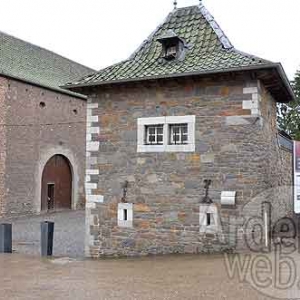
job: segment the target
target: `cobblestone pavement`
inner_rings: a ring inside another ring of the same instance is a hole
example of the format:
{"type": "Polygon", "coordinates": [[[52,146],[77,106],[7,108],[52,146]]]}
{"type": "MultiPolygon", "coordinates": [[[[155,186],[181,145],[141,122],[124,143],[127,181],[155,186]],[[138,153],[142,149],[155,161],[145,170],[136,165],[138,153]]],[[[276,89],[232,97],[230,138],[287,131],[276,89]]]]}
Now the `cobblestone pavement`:
{"type": "Polygon", "coordinates": [[[119,299],[128,300],[181,300],[186,299],[197,300],[201,299],[206,300],[232,299],[255,300],[274,299],[257,292],[250,284],[240,282],[236,279],[230,280],[226,272],[223,255],[216,255],[150,257],[139,259],[97,260],[73,260],[61,258],[52,260],[46,259],[25,257],[17,254],[7,255],[1,254],[0,259],[0,274],[1,278],[0,291],[0,299],[11,300],[30,300],[41,299],[48,300],[63,299],[82,300],[86,299],[109,300],[119,299]]]}
{"type": "Polygon", "coordinates": [[[51,221],[55,222],[54,235],[54,243],[53,256],[84,257],[85,220],[85,212],[81,210],[79,211],[69,211],[46,214],[35,216],[20,217],[19,219],[3,220],[0,222],[7,221],[13,225],[13,251],[20,254],[40,255],[40,223],[43,221],[51,221]]]}

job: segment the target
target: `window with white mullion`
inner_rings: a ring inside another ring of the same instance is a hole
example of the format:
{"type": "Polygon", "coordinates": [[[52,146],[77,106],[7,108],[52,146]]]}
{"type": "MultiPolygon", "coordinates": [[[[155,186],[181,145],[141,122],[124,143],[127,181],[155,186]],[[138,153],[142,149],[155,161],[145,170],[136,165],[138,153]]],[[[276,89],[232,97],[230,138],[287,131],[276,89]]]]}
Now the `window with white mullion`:
{"type": "Polygon", "coordinates": [[[164,136],[163,124],[158,124],[160,125],[150,125],[146,126],[146,144],[151,145],[163,145],[163,134],[164,136]]]}
{"type": "Polygon", "coordinates": [[[171,124],[169,129],[170,135],[170,144],[173,145],[179,145],[188,144],[188,124],[171,124]]]}
{"type": "Polygon", "coordinates": [[[187,116],[172,116],[160,117],[138,118],[137,152],[158,152],[156,153],[165,152],[195,152],[195,125],[196,117],[192,114],[187,116]]]}

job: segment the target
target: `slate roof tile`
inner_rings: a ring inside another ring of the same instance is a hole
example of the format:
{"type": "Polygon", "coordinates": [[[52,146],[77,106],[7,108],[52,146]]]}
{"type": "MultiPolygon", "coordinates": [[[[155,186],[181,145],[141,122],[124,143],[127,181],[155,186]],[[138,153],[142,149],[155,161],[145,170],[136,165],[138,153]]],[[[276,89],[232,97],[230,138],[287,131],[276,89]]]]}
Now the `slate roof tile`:
{"type": "Polygon", "coordinates": [[[224,33],[214,19],[202,4],[199,6],[194,6],[177,9],[170,13],[167,18],[132,55],[129,59],[104,69],[84,78],[66,85],[65,88],[72,87],[90,85],[96,85],[101,83],[143,79],[151,78],[154,76],[158,77],[169,76],[193,72],[218,71],[240,67],[257,66],[271,63],[269,61],[247,54],[240,52],[234,48],[224,33]],[[169,30],[174,31],[188,46],[185,57],[182,61],[175,60],[171,61],[166,61],[161,57],[162,47],[157,39],[165,34],[169,30]]]}
{"type": "Polygon", "coordinates": [[[66,93],[66,92],[71,93],[59,87],[64,83],[75,80],[79,78],[95,72],[93,69],[84,66],[61,56],[52,52],[29,43],[2,32],[0,32],[0,74],[8,76],[29,82],[66,93]]]}

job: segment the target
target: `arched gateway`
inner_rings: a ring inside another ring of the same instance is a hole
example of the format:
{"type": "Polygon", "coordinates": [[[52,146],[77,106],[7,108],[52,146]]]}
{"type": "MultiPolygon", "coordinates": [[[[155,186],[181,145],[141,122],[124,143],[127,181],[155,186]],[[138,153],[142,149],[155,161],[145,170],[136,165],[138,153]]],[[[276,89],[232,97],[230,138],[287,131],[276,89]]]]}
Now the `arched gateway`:
{"type": "Polygon", "coordinates": [[[55,155],[49,159],[44,168],[42,176],[41,197],[41,210],[44,211],[48,210],[65,209],[72,209],[72,174],[69,161],[65,156],[61,155],[55,155]]]}

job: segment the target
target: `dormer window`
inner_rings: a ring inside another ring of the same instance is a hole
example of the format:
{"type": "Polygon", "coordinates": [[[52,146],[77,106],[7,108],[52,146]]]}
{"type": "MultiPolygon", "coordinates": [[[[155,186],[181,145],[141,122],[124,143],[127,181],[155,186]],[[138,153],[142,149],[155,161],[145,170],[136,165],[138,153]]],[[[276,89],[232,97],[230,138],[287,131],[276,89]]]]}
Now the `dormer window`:
{"type": "Polygon", "coordinates": [[[177,58],[176,57],[177,53],[177,47],[175,46],[169,46],[171,47],[167,47],[166,50],[165,56],[166,58],[171,57],[177,58]]]}
{"type": "Polygon", "coordinates": [[[163,48],[162,53],[162,57],[166,59],[167,60],[171,60],[179,58],[181,54],[184,47],[184,42],[178,37],[174,31],[170,30],[169,29],[164,35],[157,39],[162,45],[163,48]]]}

